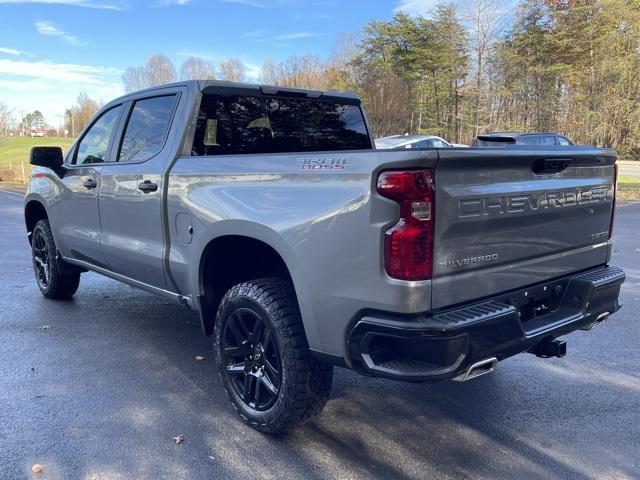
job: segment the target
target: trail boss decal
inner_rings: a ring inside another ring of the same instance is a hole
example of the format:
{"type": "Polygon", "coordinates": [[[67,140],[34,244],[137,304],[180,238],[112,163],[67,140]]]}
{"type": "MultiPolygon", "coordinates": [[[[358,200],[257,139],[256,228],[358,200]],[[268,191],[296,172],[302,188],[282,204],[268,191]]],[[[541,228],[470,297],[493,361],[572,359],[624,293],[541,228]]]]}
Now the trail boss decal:
{"type": "Polygon", "coordinates": [[[299,165],[301,170],[344,170],[355,163],[344,156],[339,157],[324,157],[320,158],[316,157],[308,157],[298,158],[299,165]]]}

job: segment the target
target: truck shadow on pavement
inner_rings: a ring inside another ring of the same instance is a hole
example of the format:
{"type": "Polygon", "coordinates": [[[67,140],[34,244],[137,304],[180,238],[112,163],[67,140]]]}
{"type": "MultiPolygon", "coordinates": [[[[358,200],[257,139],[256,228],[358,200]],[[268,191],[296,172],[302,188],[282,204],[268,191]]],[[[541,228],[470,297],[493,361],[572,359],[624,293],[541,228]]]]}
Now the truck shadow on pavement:
{"type": "MultiPolygon", "coordinates": [[[[202,336],[197,316],[181,307],[93,274],[85,274],[76,300],[60,303],[44,300],[32,286],[23,291],[32,314],[20,327],[24,341],[37,337],[38,355],[12,350],[8,356],[31,355],[35,386],[16,386],[17,394],[7,403],[11,414],[5,428],[23,432],[24,437],[9,446],[7,454],[20,462],[21,473],[34,462],[46,464],[49,478],[86,478],[109,475],[115,478],[443,478],[537,478],[634,477],[637,473],[638,446],[634,439],[640,379],[613,365],[589,363],[588,338],[573,358],[542,361],[526,355],[502,362],[494,374],[466,383],[408,384],[364,377],[343,369],[336,369],[332,396],[320,417],[280,438],[267,437],[243,425],[226,399],[213,362],[210,338],[202,336]],[[41,421],[44,428],[36,434],[27,425],[41,421]],[[185,441],[177,446],[171,438],[182,434],[185,441]],[[49,330],[37,330],[45,317],[49,330]]],[[[11,388],[10,379],[3,379],[0,387],[11,388]]],[[[595,340],[606,345],[612,339],[595,340]]]]}

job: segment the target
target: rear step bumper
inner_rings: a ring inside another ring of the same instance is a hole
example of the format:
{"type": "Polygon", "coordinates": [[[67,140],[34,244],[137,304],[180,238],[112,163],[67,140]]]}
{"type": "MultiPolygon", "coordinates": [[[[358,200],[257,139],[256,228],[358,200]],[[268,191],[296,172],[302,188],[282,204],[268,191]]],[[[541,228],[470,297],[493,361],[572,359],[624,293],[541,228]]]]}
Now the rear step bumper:
{"type": "Polygon", "coordinates": [[[552,342],[555,338],[579,329],[587,330],[600,323],[621,307],[618,300],[620,287],[626,278],[622,269],[611,265],[500,295],[493,298],[430,315],[406,316],[383,313],[368,313],[358,320],[347,336],[348,349],[352,366],[361,373],[407,381],[439,381],[451,379],[466,380],[494,370],[497,361],[527,351],[543,357],[564,355],[566,348],[562,342],[552,342]]]}

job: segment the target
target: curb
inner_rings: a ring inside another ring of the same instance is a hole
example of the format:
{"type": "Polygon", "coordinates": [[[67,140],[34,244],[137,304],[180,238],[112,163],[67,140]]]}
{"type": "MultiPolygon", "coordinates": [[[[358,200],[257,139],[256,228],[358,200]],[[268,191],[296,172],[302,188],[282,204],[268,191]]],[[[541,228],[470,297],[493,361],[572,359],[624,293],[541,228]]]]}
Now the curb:
{"type": "Polygon", "coordinates": [[[22,192],[18,190],[9,188],[0,187],[0,193],[5,193],[14,196],[24,199],[25,195],[26,192],[22,192]]]}

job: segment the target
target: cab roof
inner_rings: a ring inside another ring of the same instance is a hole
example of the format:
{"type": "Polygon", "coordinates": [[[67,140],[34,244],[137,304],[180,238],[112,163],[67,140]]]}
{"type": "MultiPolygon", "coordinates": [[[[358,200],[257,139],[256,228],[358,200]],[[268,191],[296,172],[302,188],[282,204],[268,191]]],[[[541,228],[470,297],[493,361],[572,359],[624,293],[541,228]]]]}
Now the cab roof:
{"type": "Polygon", "coordinates": [[[316,90],[238,82],[234,82],[215,80],[189,80],[161,85],[131,92],[112,101],[125,101],[130,98],[142,94],[160,92],[164,89],[180,87],[184,87],[198,92],[213,93],[219,92],[232,93],[235,91],[240,95],[264,95],[328,100],[341,101],[360,104],[360,99],[356,94],[347,92],[341,92],[330,90],[316,90]]]}

